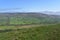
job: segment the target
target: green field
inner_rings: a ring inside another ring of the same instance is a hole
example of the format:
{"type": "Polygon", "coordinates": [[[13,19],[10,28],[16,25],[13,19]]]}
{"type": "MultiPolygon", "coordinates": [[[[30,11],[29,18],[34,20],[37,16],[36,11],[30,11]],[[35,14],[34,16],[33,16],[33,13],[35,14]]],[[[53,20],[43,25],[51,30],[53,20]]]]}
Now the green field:
{"type": "Polygon", "coordinates": [[[37,13],[1,13],[0,16],[0,40],[60,40],[60,17],[58,17],[50,15],[43,14],[37,13]]]}
{"type": "MultiPolygon", "coordinates": [[[[11,30],[10,31],[8,31],[9,29],[7,30],[7,29],[5,29],[3,31],[2,30],[0,31],[0,40],[60,40],[60,24],[55,24],[55,25],[34,26],[34,27],[30,27],[30,28],[21,28],[21,29],[15,27],[17,29],[13,29],[11,28],[11,30]]],[[[1,29],[5,27],[1,27],[1,29]]],[[[26,26],[25,26],[26,27],[26,26]]],[[[29,26],[28,27],[29,27],[29,26]]],[[[7,28],[7,27],[6,28],[7,28]]],[[[8,27],[9,28],[9,27],[8,27]]],[[[13,28],[14,28],[14,27],[13,28]]]]}
{"type": "Polygon", "coordinates": [[[27,24],[49,24],[60,23],[60,17],[57,17],[45,14],[37,13],[9,13],[11,14],[7,13],[0,13],[0,25],[12,25],[10,24],[15,25],[19,25],[24,24],[22,25],[27,24]]]}

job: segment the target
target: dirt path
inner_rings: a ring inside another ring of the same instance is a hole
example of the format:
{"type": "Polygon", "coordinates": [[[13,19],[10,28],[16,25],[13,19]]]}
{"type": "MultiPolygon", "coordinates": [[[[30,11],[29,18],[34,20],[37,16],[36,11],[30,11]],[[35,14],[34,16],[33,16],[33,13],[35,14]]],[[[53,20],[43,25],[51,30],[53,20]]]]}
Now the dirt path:
{"type": "Polygon", "coordinates": [[[28,25],[20,26],[16,26],[17,29],[26,28],[38,27],[43,26],[55,25],[57,24],[39,24],[41,25],[38,24],[36,25],[28,25]]]}
{"type": "Polygon", "coordinates": [[[53,25],[57,25],[55,24],[34,24],[32,25],[26,25],[18,26],[20,25],[16,26],[0,26],[0,30],[6,30],[13,29],[11,30],[18,29],[28,28],[37,27],[46,26],[53,25]]]}

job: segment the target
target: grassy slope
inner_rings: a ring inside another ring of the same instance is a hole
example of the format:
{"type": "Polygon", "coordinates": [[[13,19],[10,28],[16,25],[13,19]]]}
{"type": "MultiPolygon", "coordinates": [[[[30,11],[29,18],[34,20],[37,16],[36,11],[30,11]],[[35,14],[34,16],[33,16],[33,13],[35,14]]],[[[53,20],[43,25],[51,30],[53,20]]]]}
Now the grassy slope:
{"type": "Polygon", "coordinates": [[[13,31],[7,32],[0,32],[0,40],[60,40],[60,24],[56,24],[58,25],[53,25],[41,26],[28,28],[18,29],[13,31]]]}

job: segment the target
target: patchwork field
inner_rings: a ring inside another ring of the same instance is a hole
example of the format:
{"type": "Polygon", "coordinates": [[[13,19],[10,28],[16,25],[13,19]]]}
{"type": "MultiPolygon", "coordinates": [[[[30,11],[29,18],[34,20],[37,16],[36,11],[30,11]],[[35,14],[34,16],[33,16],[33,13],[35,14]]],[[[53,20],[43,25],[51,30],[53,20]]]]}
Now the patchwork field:
{"type": "Polygon", "coordinates": [[[60,23],[60,17],[57,17],[50,15],[39,13],[0,13],[0,25],[18,25],[31,24],[49,24],[60,23]]]}

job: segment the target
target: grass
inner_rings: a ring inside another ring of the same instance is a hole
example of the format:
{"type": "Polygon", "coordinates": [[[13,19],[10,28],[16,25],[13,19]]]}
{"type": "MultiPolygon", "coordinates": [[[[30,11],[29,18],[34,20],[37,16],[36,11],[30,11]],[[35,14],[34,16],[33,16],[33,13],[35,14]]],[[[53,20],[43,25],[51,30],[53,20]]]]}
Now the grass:
{"type": "MultiPolygon", "coordinates": [[[[39,26],[28,28],[16,29],[9,31],[4,32],[0,32],[0,40],[60,40],[60,24],[55,24],[57,25],[51,25],[39,26]]],[[[13,26],[12,30],[14,28],[13,26]]],[[[3,26],[3,28],[4,28],[4,27],[3,26]]],[[[5,28],[5,30],[6,30],[6,29],[5,28]]]]}
{"type": "Polygon", "coordinates": [[[0,13],[0,40],[60,40],[60,24],[54,24],[56,23],[60,23],[60,18],[52,18],[48,17],[45,15],[46,16],[45,18],[43,14],[41,17],[39,13],[38,15],[36,14],[27,14],[23,13],[25,14],[12,14],[6,15],[8,14],[3,14],[1,15],[0,13]],[[12,24],[9,26],[7,25],[12,24]],[[50,24],[51,24],[53,25],[48,25],[50,24]],[[26,25],[29,24],[31,25],[26,25]],[[36,24],[38,25],[33,25],[36,24]],[[47,25],[45,25],[46,23],[47,25]],[[19,25],[16,25],[17,24],[19,25]],[[42,25],[41,26],[41,24],[42,24],[42,25]],[[4,26],[1,26],[2,25],[4,26]],[[13,25],[15,26],[12,26],[13,25]],[[23,26],[22,27],[22,25],[23,25],[23,26]]]}

